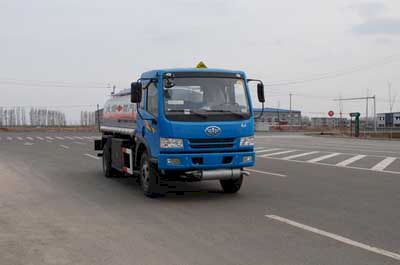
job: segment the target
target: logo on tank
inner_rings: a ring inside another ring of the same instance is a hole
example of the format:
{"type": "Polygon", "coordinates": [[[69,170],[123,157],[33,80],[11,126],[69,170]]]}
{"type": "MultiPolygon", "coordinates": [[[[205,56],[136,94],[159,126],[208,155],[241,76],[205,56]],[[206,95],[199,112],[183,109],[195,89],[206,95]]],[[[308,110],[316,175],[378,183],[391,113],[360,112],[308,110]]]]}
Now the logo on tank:
{"type": "Polygon", "coordinates": [[[218,136],[221,132],[222,131],[220,127],[216,126],[210,126],[205,129],[205,134],[208,136],[218,136]]]}

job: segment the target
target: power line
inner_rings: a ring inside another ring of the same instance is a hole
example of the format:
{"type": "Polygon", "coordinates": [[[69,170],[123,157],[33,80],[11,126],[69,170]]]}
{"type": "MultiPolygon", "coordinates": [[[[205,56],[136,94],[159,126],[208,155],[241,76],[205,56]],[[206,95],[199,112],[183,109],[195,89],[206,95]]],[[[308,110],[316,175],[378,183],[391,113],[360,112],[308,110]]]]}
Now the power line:
{"type": "Polygon", "coordinates": [[[389,56],[370,64],[359,66],[354,67],[344,70],[334,72],[330,72],[319,74],[312,75],[308,77],[288,80],[279,80],[274,82],[268,83],[266,81],[265,85],[270,86],[279,86],[299,84],[327,79],[331,79],[343,76],[362,71],[381,66],[399,61],[400,61],[400,53],[395,55],[389,56]]]}

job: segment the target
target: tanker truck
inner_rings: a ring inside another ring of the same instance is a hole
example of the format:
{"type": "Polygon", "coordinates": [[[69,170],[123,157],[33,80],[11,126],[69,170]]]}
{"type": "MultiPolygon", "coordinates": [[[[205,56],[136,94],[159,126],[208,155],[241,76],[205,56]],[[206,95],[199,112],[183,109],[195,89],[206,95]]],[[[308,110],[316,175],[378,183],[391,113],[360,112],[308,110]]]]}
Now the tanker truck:
{"type": "Polygon", "coordinates": [[[112,94],[109,100],[104,105],[102,121],[100,127],[102,138],[95,141],[95,149],[102,158],[102,168],[105,177],[110,178],[125,175],[137,177],[144,194],[149,197],[158,197],[168,192],[168,181],[199,181],[218,180],[224,193],[235,193],[240,190],[244,177],[250,174],[245,168],[255,166],[254,137],[254,117],[249,82],[256,82],[258,99],[264,108],[264,87],[261,80],[247,79],[245,73],[241,71],[203,68],[183,68],[181,69],[164,69],[145,72],[136,82],[131,83],[131,88],[112,94]]]}

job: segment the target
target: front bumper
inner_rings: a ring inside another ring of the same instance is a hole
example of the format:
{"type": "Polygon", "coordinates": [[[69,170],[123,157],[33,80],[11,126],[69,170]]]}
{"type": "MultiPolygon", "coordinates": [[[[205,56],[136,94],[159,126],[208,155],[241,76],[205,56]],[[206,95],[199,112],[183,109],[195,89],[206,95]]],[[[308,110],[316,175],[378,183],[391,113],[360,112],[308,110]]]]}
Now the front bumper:
{"type": "Polygon", "coordinates": [[[162,170],[194,170],[211,169],[234,168],[252,167],[255,163],[255,151],[246,151],[244,152],[232,152],[210,153],[176,153],[160,154],[158,158],[158,168],[162,170]],[[244,157],[251,157],[251,161],[244,161],[244,157]],[[175,162],[179,161],[179,163],[175,162]]]}

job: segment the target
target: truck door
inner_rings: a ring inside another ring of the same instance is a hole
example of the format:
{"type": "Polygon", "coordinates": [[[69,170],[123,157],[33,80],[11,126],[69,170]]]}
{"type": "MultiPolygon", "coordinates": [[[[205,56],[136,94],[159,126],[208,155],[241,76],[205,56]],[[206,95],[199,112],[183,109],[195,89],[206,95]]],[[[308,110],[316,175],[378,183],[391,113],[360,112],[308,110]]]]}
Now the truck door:
{"type": "Polygon", "coordinates": [[[151,150],[150,152],[152,157],[158,156],[159,148],[159,142],[158,117],[158,97],[157,84],[151,83],[148,88],[145,92],[146,94],[145,99],[146,101],[144,113],[145,118],[150,120],[145,120],[143,125],[143,129],[144,137],[147,143],[151,150]]]}

